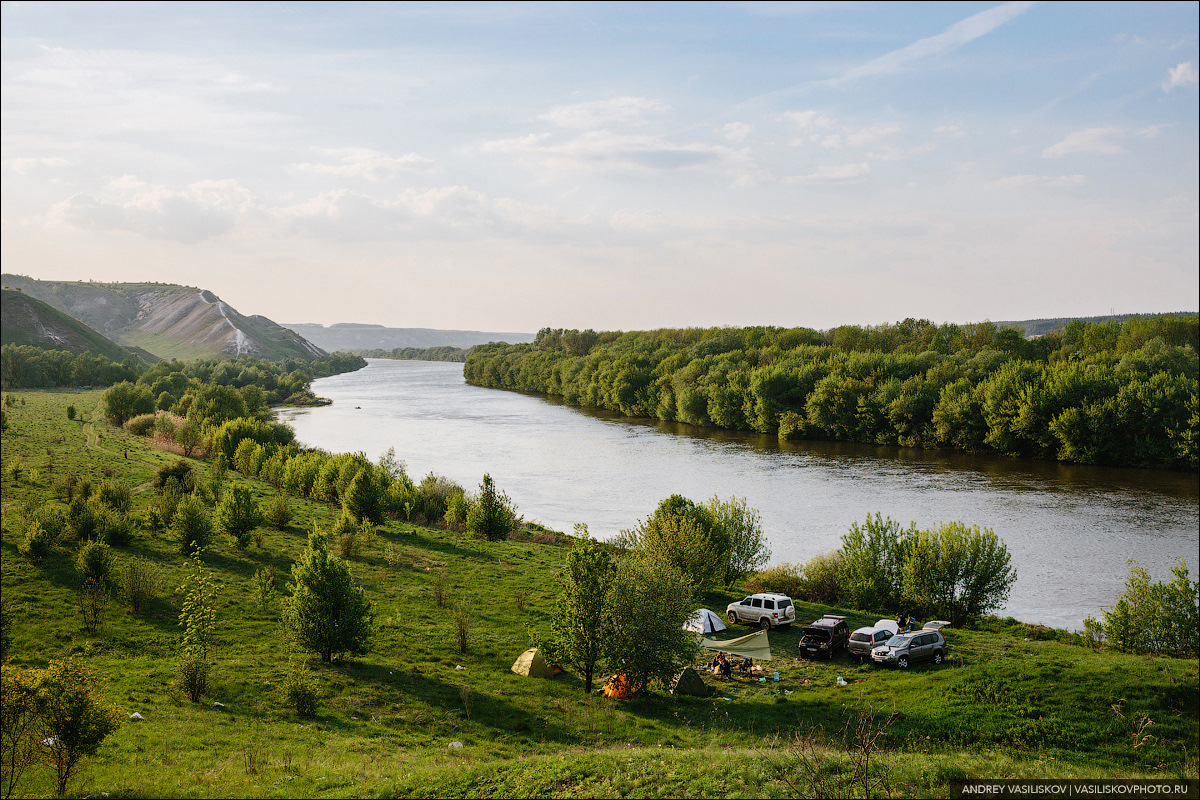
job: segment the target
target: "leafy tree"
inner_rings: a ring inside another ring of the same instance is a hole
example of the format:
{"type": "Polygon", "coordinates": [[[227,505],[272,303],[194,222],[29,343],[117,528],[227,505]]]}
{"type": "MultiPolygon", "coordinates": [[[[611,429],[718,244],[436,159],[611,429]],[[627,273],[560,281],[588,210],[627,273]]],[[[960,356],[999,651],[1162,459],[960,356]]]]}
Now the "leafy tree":
{"type": "Polygon", "coordinates": [[[207,659],[216,627],[216,587],[210,571],[205,570],[201,557],[201,551],[197,550],[190,555],[188,570],[183,588],[184,598],[178,623],[183,627],[182,642],[182,649],[186,655],[201,659],[207,659]]]}
{"type": "Polygon", "coordinates": [[[915,533],[915,526],[903,530],[899,523],[876,513],[874,517],[868,516],[862,524],[855,522],[842,538],[842,557],[839,581],[843,601],[857,608],[875,610],[894,606],[898,602],[903,576],[904,541],[915,533]]]}
{"type": "Polygon", "coordinates": [[[1121,652],[1163,655],[1186,658],[1196,658],[1200,649],[1200,583],[1190,580],[1188,569],[1182,560],[1172,570],[1173,580],[1169,583],[1151,582],[1149,573],[1132,558],[1125,591],[1113,606],[1103,612],[1102,634],[1109,647],[1121,652]]]}
{"type": "Polygon", "coordinates": [[[724,529],[729,539],[728,555],[725,564],[724,583],[728,585],[765,566],[770,558],[770,546],[762,530],[761,517],[756,509],[750,508],[744,498],[731,497],[724,501],[715,495],[704,506],[718,526],[724,529]]]}
{"type": "Polygon", "coordinates": [[[6,800],[13,795],[24,772],[39,760],[41,747],[36,702],[37,689],[30,673],[6,668],[0,675],[0,790],[6,800]]]}
{"type": "Polygon", "coordinates": [[[623,532],[623,538],[634,546],[636,555],[665,559],[683,574],[698,591],[705,591],[719,585],[723,580],[730,565],[732,538],[729,531],[715,519],[710,510],[680,495],[672,495],[660,503],[653,515],[634,530],[623,532]]]}
{"type": "Polygon", "coordinates": [[[354,584],[348,564],[328,552],[324,536],[315,529],[309,536],[309,547],[292,569],[291,597],[286,603],[283,614],[284,625],[304,649],[320,654],[322,661],[328,664],[334,654],[352,653],[363,654],[369,651],[374,633],[374,609],[361,586],[354,584]]]}
{"type": "Polygon", "coordinates": [[[34,672],[34,684],[36,688],[35,707],[45,734],[46,753],[55,766],[57,795],[63,796],[71,776],[82,759],[95,754],[104,739],[119,727],[120,717],[117,708],[102,699],[96,680],[74,656],[59,661],[51,661],[47,669],[34,672]]]}
{"type": "Polygon", "coordinates": [[[478,498],[470,504],[467,514],[467,525],[476,535],[489,540],[502,539],[519,524],[519,519],[514,505],[506,493],[497,491],[493,480],[489,474],[484,474],[478,498]]]}
{"type": "Polygon", "coordinates": [[[382,522],[382,510],[383,492],[370,466],[359,470],[349,484],[343,498],[343,509],[354,519],[355,523],[366,520],[376,524],[382,522]]]}
{"type": "Polygon", "coordinates": [[[236,540],[238,547],[245,548],[249,543],[253,530],[263,523],[264,518],[249,488],[243,485],[235,484],[226,491],[216,510],[217,526],[221,531],[231,536],[236,540]]]}
{"type": "Polygon", "coordinates": [[[106,409],[106,416],[113,425],[122,426],[128,419],[141,414],[153,413],[154,409],[154,399],[147,387],[143,386],[138,386],[128,381],[123,381],[112,386],[104,392],[103,399],[106,409]]]}
{"type": "Polygon", "coordinates": [[[619,559],[607,594],[604,644],[606,665],[614,672],[623,673],[636,686],[647,687],[654,683],[665,689],[676,674],[692,661],[696,653],[696,642],[693,634],[682,629],[695,607],[692,583],[667,559],[648,557],[619,559]]]}
{"type": "Polygon", "coordinates": [[[279,493],[268,506],[264,514],[265,519],[269,522],[278,530],[284,530],[294,517],[294,513],[285,494],[279,493]]]}
{"type": "Polygon", "coordinates": [[[203,441],[203,437],[200,425],[195,420],[187,420],[175,431],[175,442],[183,449],[183,454],[190,458],[203,441]]]}
{"type": "Polygon", "coordinates": [[[903,586],[905,600],[929,612],[948,617],[955,625],[1001,607],[1006,600],[1016,577],[1006,546],[992,530],[975,526],[969,528],[961,522],[951,522],[931,531],[918,531],[908,537],[904,545],[903,586]]]}
{"type": "Polygon", "coordinates": [[[589,538],[576,543],[569,553],[560,576],[561,583],[556,612],[553,621],[555,656],[583,673],[585,694],[591,694],[595,669],[603,657],[606,635],[604,623],[608,592],[616,570],[609,548],[589,538]]]}

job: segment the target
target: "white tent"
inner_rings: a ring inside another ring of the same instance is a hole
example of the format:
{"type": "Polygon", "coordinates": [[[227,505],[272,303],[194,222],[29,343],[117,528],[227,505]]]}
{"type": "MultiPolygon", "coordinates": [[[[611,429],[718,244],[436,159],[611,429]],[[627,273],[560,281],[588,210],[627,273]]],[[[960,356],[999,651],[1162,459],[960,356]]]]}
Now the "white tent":
{"type": "Polygon", "coordinates": [[[726,630],[726,626],[718,615],[706,608],[701,608],[694,612],[683,626],[684,630],[702,634],[712,633],[726,630]]]}

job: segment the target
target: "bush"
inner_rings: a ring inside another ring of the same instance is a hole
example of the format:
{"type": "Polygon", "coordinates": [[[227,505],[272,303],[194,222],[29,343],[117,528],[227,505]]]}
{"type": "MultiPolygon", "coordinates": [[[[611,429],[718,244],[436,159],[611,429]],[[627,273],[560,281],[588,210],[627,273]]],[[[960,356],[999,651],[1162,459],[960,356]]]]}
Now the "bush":
{"type": "Polygon", "coordinates": [[[89,578],[82,582],[79,592],[79,600],[80,610],[86,630],[94,635],[103,625],[104,616],[111,596],[110,587],[97,580],[89,578]]]}
{"type": "Polygon", "coordinates": [[[18,546],[18,553],[30,563],[36,566],[40,565],[52,550],[53,543],[51,538],[45,531],[40,523],[34,522],[26,528],[25,536],[18,546]]]}
{"type": "Polygon", "coordinates": [[[123,482],[106,480],[100,483],[93,495],[97,500],[115,511],[125,513],[129,511],[131,500],[131,488],[123,482]]]}
{"type": "Polygon", "coordinates": [[[222,532],[234,537],[238,547],[245,548],[249,544],[253,530],[264,521],[262,514],[248,487],[236,483],[226,491],[216,511],[217,525],[222,532]]]}
{"type": "Polygon", "coordinates": [[[292,595],[285,607],[283,616],[284,624],[301,647],[320,654],[324,663],[330,662],[334,653],[368,653],[374,633],[374,610],[362,587],[353,582],[348,564],[328,553],[323,535],[314,530],[309,537],[309,547],[292,569],[292,595]]]}
{"type": "Polygon", "coordinates": [[[444,476],[435,475],[432,471],[421,482],[417,489],[414,510],[419,510],[429,522],[436,522],[444,518],[451,496],[456,493],[462,493],[463,488],[444,476]]]}
{"type": "Polygon", "coordinates": [[[153,484],[154,488],[161,493],[171,479],[175,479],[182,493],[190,493],[195,487],[195,478],[192,466],[189,462],[180,459],[172,463],[160,466],[156,473],[153,484]]]}
{"type": "Polygon", "coordinates": [[[506,493],[498,492],[490,475],[485,474],[481,483],[479,496],[472,501],[467,511],[467,524],[471,531],[480,537],[490,540],[500,540],[519,525],[519,519],[515,507],[506,493]]]}
{"type": "Polygon", "coordinates": [[[1174,578],[1170,583],[1151,582],[1147,571],[1131,559],[1125,592],[1111,608],[1104,610],[1102,624],[1090,619],[1084,621],[1090,640],[1106,642],[1109,647],[1121,652],[1195,658],[1200,652],[1200,583],[1190,580],[1188,570],[1183,560],[1171,570],[1174,578]]]}
{"type": "Polygon", "coordinates": [[[113,546],[122,547],[128,546],[134,538],[137,525],[134,519],[126,514],[121,514],[105,507],[97,510],[97,539],[113,546]]]}
{"type": "Polygon", "coordinates": [[[163,583],[161,575],[151,562],[140,558],[127,560],[119,571],[122,597],[131,613],[136,614],[143,614],[157,597],[163,583]]]}
{"type": "Polygon", "coordinates": [[[155,413],[144,413],[133,417],[127,420],[122,427],[127,432],[135,436],[148,436],[155,427],[156,417],[155,413]]]}
{"type": "Polygon", "coordinates": [[[114,560],[109,546],[101,542],[91,541],[82,546],[76,558],[75,565],[81,584],[92,581],[110,590],[115,584],[115,573],[114,560]]]}
{"type": "Polygon", "coordinates": [[[286,495],[282,494],[278,494],[268,506],[264,514],[265,520],[271,524],[278,530],[283,531],[294,517],[294,513],[291,508],[290,504],[286,495]]]}
{"type": "Polygon", "coordinates": [[[184,655],[177,664],[176,674],[179,687],[191,702],[196,703],[208,689],[210,666],[206,659],[198,655],[184,655]]]}
{"type": "Polygon", "coordinates": [[[207,511],[201,503],[192,496],[184,497],[178,504],[170,527],[180,541],[180,551],[186,556],[208,548],[213,538],[213,526],[207,511]]]}
{"type": "Polygon", "coordinates": [[[301,718],[315,718],[318,701],[318,685],[307,669],[300,666],[296,666],[289,670],[284,680],[282,691],[283,702],[301,718]]]}
{"type": "Polygon", "coordinates": [[[51,661],[47,669],[35,671],[33,679],[36,689],[35,706],[42,725],[46,754],[55,767],[58,796],[64,795],[71,776],[82,759],[95,754],[103,740],[120,726],[120,716],[116,708],[102,699],[97,681],[73,656],[60,661],[51,661]]]}

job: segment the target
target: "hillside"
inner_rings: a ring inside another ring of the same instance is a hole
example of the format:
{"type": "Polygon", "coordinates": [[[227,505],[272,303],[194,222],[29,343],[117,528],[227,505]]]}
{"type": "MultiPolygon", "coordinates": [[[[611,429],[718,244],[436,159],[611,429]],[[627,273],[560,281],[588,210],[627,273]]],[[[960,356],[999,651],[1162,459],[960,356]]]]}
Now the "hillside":
{"type": "Polygon", "coordinates": [[[143,349],[162,359],[183,359],[251,355],[273,360],[287,358],[310,359],[324,355],[324,351],[293,332],[264,317],[242,315],[210,291],[192,287],[153,283],[97,283],[41,281],[18,275],[4,274],[3,287],[17,289],[76,319],[121,345],[143,349]]]}
{"type": "Polygon", "coordinates": [[[113,342],[80,321],[21,291],[5,288],[2,292],[2,324],[0,328],[0,339],[4,345],[29,345],[43,348],[65,350],[74,354],[95,353],[115,362],[120,362],[132,356],[140,358],[137,354],[113,342]]]}
{"type": "Polygon", "coordinates": [[[1021,329],[1026,337],[1040,336],[1055,330],[1061,330],[1070,322],[1077,319],[1087,323],[1124,322],[1131,319],[1148,318],[1163,316],[1196,316],[1198,312],[1194,311],[1171,312],[1136,314],[1121,314],[1084,317],[1069,317],[1038,319],[1018,321],[1001,321],[992,323],[999,329],[1014,327],[1021,329]]]}
{"type": "Polygon", "coordinates": [[[420,328],[390,328],[378,325],[350,323],[339,323],[327,327],[319,324],[285,323],[284,326],[325,350],[331,352],[339,350],[360,351],[379,349],[414,348],[424,349],[433,347],[448,346],[465,349],[480,344],[503,341],[511,344],[533,342],[535,335],[527,333],[467,331],[420,328]]]}

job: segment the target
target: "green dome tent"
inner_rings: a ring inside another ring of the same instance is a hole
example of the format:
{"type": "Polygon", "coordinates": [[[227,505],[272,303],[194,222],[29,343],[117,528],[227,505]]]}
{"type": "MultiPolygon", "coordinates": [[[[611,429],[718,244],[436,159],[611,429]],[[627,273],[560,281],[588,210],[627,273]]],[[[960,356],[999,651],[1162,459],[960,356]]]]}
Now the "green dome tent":
{"type": "Polygon", "coordinates": [[[555,677],[555,672],[545,660],[537,648],[530,648],[520,655],[510,668],[514,673],[528,677],[551,678],[555,677]]]}

